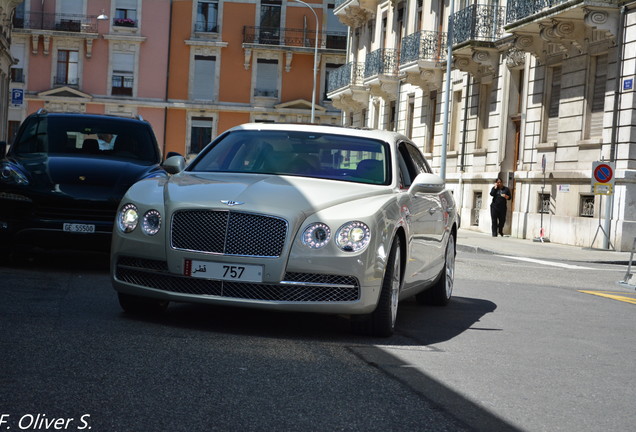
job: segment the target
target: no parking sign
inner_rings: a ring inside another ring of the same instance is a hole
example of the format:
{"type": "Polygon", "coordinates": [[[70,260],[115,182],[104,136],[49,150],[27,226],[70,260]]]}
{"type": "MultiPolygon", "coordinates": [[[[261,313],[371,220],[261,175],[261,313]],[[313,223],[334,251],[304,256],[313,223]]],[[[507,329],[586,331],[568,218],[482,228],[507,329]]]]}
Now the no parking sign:
{"type": "Polygon", "coordinates": [[[602,161],[593,162],[592,173],[592,186],[595,194],[604,195],[609,195],[613,193],[613,188],[615,181],[614,175],[615,169],[615,163],[602,161]]]}

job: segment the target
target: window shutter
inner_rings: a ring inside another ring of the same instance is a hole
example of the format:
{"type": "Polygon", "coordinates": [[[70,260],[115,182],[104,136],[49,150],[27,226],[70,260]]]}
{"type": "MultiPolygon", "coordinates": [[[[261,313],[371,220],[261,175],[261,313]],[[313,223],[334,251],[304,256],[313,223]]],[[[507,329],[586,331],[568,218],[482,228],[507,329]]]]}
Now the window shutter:
{"type": "Polygon", "coordinates": [[[553,141],[557,140],[558,132],[559,108],[560,102],[561,78],[562,70],[560,65],[552,69],[552,77],[550,99],[548,109],[548,120],[546,141],[553,141]]]}

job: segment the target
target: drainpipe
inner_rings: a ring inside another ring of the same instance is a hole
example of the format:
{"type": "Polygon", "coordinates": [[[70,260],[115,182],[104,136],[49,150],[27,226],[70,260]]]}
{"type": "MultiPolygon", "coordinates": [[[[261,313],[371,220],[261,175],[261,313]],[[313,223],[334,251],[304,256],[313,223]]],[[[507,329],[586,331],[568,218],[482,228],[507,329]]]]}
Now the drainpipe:
{"type": "Polygon", "coordinates": [[[166,72],[165,95],[164,119],[164,123],[163,127],[164,131],[163,138],[163,157],[165,158],[167,146],[167,119],[168,107],[169,79],[170,59],[171,37],[172,18],[172,14],[173,0],[170,0],[169,20],[168,39],[167,61],[166,72]]]}
{"type": "Polygon", "coordinates": [[[471,89],[472,77],[469,73],[467,76],[466,95],[464,102],[464,114],[463,125],[462,140],[459,171],[458,188],[459,197],[458,198],[458,208],[461,215],[461,210],[463,207],[464,190],[463,185],[463,175],[465,171],[465,156],[466,150],[467,128],[467,122],[469,107],[469,101],[471,98],[471,89]]]}
{"type": "MultiPolygon", "coordinates": [[[[620,87],[622,75],[622,56],[624,32],[624,24],[628,10],[626,6],[622,6],[620,15],[617,38],[616,69],[614,99],[612,126],[609,162],[615,162],[616,156],[616,149],[618,138],[618,122],[620,103],[620,87]]],[[[610,239],[611,221],[613,214],[613,210],[614,194],[612,193],[606,201],[605,210],[605,220],[604,227],[606,235],[603,238],[603,249],[609,249],[611,244],[610,239]]]]}

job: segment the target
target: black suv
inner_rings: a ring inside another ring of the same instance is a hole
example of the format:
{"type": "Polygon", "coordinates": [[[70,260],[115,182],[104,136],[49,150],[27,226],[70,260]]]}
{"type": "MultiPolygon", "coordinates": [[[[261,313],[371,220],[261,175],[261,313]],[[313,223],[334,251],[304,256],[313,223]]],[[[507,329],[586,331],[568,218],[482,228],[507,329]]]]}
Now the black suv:
{"type": "Polygon", "coordinates": [[[115,216],[120,199],[131,185],[140,180],[153,177],[168,177],[167,173],[160,165],[162,157],[150,124],[142,119],[74,113],[51,113],[41,110],[26,118],[19,130],[14,143],[7,152],[5,142],[0,143],[0,251],[20,249],[91,250],[108,252],[115,216]]]}

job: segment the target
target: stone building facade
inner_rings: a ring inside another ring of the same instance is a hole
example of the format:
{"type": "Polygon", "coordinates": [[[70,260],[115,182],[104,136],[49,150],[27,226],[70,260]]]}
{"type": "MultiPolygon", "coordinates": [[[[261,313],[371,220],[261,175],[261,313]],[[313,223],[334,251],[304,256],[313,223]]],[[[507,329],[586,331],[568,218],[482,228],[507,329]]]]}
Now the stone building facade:
{"type": "Polygon", "coordinates": [[[499,176],[513,192],[505,232],[511,236],[587,247],[610,248],[623,251],[631,250],[636,233],[636,101],[633,90],[636,71],[636,19],[635,2],[574,0],[566,1],[516,0],[476,3],[412,0],[339,0],[334,13],[349,29],[347,63],[330,75],[329,96],[336,107],[343,109],[343,124],[398,130],[414,140],[446,179],[460,207],[463,227],[490,233],[490,189],[499,176]],[[611,169],[611,180],[595,177],[595,168],[606,165],[611,169]]]}

